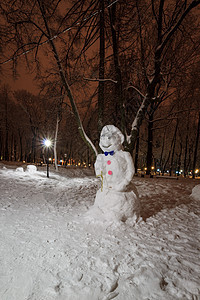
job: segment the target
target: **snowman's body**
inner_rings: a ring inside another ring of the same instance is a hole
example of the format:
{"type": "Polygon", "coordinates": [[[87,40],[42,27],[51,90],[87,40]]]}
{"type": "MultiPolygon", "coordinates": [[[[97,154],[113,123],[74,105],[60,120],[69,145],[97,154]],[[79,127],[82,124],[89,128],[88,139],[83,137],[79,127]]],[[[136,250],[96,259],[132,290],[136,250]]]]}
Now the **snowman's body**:
{"type": "Polygon", "coordinates": [[[134,186],[131,182],[135,171],[133,161],[129,152],[122,151],[122,144],[124,140],[124,137],[120,131],[114,125],[107,125],[102,130],[100,141],[100,146],[104,153],[98,155],[95,164],[95,171],[97,176],[101,178],[101,186],[96,195],[93,211],[108,222],[119,221],[125,222],[126,220],[131,218],[135,223],[139,217],[140,205],[134,186]]]}
{"type": "Polygon", "coordinates": [[[102,190],[106,191],[106,189],[118,191],[125,191],[132,178],[134,174],[134,167],[132,159],[130,153],[121,150],[114,152],[113,156],[109,155],[105,156],[105,154],[99,154],[96,161],[95,165],[95,169],[96,175],[101,177],[102,181],[102,190]]]}

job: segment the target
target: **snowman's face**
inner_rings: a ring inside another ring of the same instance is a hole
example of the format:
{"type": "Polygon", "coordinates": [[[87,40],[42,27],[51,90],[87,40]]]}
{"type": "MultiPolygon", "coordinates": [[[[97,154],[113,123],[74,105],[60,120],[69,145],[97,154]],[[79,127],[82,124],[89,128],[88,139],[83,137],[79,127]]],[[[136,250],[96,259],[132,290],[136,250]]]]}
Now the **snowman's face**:
{"type": "Polygon", "coordinates": [[[100,137],[100,142],[99,144],[101,148],[104,152],[115,151],[116,151],[120,150],[122,146],[120,137],[119,136],[117,133],[109,132],[105,132],[107,133],[102,133],[100,137]]]}

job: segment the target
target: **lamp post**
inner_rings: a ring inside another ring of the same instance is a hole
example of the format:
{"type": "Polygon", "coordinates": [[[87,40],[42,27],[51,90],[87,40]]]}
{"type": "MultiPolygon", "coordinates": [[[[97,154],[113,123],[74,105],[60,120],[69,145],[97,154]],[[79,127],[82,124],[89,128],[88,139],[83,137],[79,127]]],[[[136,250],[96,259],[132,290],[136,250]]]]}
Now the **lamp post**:
{"type": "Polygon", "coordinates": [[[49,148],[51,145],[51,141],[49,139],[45,139],[44,142],[45,147],[46,145],[47,151],[47,176],[49,179],[49,148]]]}

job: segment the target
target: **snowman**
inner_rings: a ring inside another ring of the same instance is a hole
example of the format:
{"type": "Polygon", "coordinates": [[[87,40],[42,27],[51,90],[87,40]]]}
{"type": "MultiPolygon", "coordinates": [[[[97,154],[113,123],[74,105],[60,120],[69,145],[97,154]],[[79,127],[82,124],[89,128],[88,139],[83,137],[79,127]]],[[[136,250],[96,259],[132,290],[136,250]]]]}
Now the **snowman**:
{"type": "Polygon", "coordinates": [[[113,125],[106,125],[101,132],[99,144],[104,153],[98,155],[95,164],[95,175],[101,179],[101,187],[97,192],[93,208],[93,213],[98,217],[102,218],[102,220],[110,222],[126,222],[132,220],[133,224],[138,220],[140,211],[140,205],[134,185],[131,181],[135,172],[133,161],[130,153],[122,150],[122,145],[124,141],[124,136],[118,128],[113,125]]]}

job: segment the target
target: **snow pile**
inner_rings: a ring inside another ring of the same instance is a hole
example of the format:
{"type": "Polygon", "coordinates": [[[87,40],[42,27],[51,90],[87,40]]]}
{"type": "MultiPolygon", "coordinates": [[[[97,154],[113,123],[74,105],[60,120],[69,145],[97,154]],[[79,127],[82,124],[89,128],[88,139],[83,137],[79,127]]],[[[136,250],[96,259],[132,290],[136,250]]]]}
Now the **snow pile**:
{"type": "Polygon", "coordinates": [[[23,173],[24,171],[23,167],[17,167],[16,170],[16,172],[23,173]]]}
{"type": "Polygon", "coordinates": [[[27,165],[27,172],[32,173],[38,172],[37,171],[37,167],[34,165],[27,165]]]}
{"type": "Polygon", "coordinates": [[[172,300],[197,300],[200,296],[199,252],[200,246],[199,223],[199,202],[189,196],[196,182],[192,180],[166,181],[162,179],[134,178],[133,181],[137,189],[141,203],[141,219],[133,226],[121,222],[121,226],[116,227],[111,224],[87,223],[84,216],[94,203],[98,182],[91,170],[87,170],[88,176],[84,176],[83,171],[66,169],[61,169],[61,173],[57,174],[50,170],[50,178],[46,178],[46,168],[41,168],[35,173],[17,173],[15,168],[0,169],[0,221],[1,225],[0,242],[0,300],[106,300],[110,299],[123,300],[159,300],[163,299],[172,300]]]}
{"type": "Polygon", "coordinates": [[[200,201],[200,184],[198,185],[196,185],[192,190],[192,192],[191,197],[192,197],[196,200],[200,201]]]}

